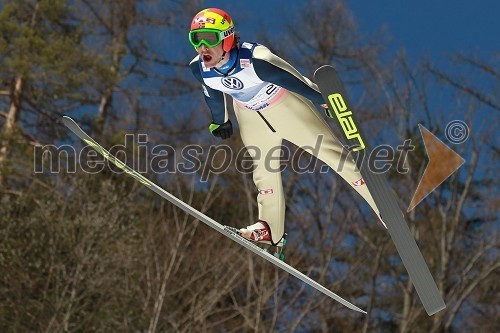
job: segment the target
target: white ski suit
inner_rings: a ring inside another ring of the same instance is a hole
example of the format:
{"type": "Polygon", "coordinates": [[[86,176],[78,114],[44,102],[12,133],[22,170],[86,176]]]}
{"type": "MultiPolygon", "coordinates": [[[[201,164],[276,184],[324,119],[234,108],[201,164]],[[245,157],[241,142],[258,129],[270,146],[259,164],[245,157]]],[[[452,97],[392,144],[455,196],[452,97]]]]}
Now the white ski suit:
{"type": "Polygon", "coordinates": [[[234,63],[226,74],[218,70],[205,68],[201,59],[197,55],[190,64],[193,73],[203,86],[206,101],[211,110],[213,123],[222,124],[228,120],[228,115],[225,94],[232,95],[233,105],[240,130],[242,140],[254,162],[253,180],[258,190],[257,200],[259,211],[259,219],[267,222],[271,229],[271,236],[274,243],[278,243],[284,233],[285,205],[280,168],[281,146],[283,139],[305,149],[331,167],[365,199],[379,217],[379,212],[361,176],[348,152],[334,135],[313,102],[319,105],[325,103],[316,85],[302,75],[288,63],[274,54],[263,45],[251,43],[243,43],[232,51],[231,57],[234,63]],[[320,139],[320,145],[318,150],[310,148],[316,146],[320,139]]]}

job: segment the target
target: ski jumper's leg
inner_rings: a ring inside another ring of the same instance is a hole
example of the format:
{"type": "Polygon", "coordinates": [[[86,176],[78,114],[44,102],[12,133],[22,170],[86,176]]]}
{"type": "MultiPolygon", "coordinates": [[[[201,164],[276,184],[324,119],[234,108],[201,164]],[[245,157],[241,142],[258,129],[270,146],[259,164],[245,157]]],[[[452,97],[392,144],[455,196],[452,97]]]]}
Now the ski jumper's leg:
{"type": "MultiPolygon", "coordinates": [[[[258,219],[267,222],[271,230],[271,234],[273,243],[279,242],[284,233],[285,206],[280,165],[282,138],[274,132],[256,111],[250,110],[233,102],[233,104],[240,130],[242,140],[250,156],[252,157],[254,166],[253,179],[258,191],[257,199],[259,215],[258,219]]],[[[267,109],[262,111],[263,114],[267,109]]]]}
{"type": "Polygon", "coordinates": [[[327,164],[335,171],[355,190],[359,193],[375,212],[380,219],[380,214],[371,195],[360,174],[356,167],[355,162],[333,133],[324,118],[316,108],[313,103],[299,95],[289,92],[284,99],[279,105],[280,110],[276,110],[270,117],[270,121],[277,124],[276,129],[281,135],[285,139],[302,148],[327,164]]]}

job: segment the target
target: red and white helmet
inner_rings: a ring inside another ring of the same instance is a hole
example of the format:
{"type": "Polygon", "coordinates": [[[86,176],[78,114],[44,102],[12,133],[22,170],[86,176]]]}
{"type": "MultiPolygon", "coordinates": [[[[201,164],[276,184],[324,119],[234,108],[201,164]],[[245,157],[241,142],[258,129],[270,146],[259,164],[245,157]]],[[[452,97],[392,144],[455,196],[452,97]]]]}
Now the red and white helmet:
{"type": "Polygon", "coordinates": [[[232,20],[228,14],[223,10],[215,8],[209,8],[203,10],[196,14],[191,23],[189,35],[189,41],[195,48],[199,48],[203,44],[209,47],[213,47],[223,43],[223,49],[226,53],[230,51],[234,44],[235,38],[234,25],[232,20]]]}

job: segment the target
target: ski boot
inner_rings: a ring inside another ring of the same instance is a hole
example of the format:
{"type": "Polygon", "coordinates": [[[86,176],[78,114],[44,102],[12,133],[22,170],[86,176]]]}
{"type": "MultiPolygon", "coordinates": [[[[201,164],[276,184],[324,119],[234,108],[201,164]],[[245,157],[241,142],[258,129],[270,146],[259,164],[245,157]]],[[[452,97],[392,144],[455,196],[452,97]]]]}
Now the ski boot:
{"type": "Polygon", "coordinates": [[[231,227],[227,227],[231,230],[244,238],[249,240],[258,244],[264,244],[269,246],[266,251],[284,262],[285,256],[284,252],[287,240],[287,234],[285,233],[278,243],[273,244],[271,237],[270,229],[268,225],[265,221],[258,221],[258,222],[250,226],[244,228],[238,229],[231,227]]]}

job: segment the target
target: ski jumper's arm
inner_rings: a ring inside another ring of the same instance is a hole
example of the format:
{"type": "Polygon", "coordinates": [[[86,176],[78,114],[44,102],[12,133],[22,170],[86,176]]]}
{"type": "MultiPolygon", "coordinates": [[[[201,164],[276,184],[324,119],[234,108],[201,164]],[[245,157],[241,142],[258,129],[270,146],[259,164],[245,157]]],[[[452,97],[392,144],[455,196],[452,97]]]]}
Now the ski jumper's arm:
{"type": "Polygon", "coordinates": [[[317,85],[312,82],[307,78],[301,75],[297,70],[284,60],[274,54],[266,47],[262,45],[257,45],[254,50],[253,55],[253,65],[256,73],[261,80],[276,84],[290,91],[298,94],[318,104],[323,104],[324,101],[317,85]]]}
{"type": "Polygon", "coordinates": [[[228,116],[226,104],[226,100],[224,94],[220,91],[211,88],[206,85],[205,84],[201,75],[199,61],[198,62],[199,57],[197,56],[191,61],[190,66],[192,72],[196,79],[202,84],[205,100],[211,112],[212,116],[212,122],[215,124],[224,124],[228,120],[228,116]]]}

